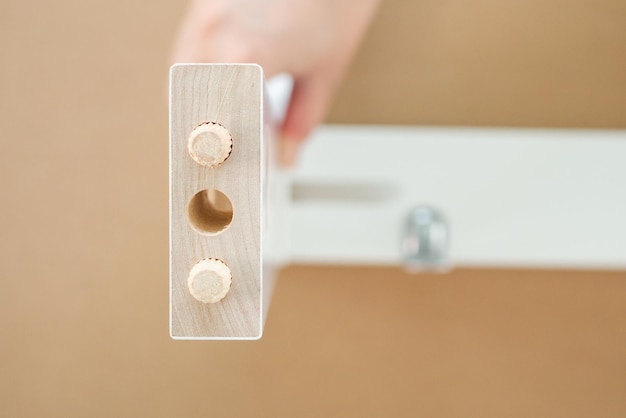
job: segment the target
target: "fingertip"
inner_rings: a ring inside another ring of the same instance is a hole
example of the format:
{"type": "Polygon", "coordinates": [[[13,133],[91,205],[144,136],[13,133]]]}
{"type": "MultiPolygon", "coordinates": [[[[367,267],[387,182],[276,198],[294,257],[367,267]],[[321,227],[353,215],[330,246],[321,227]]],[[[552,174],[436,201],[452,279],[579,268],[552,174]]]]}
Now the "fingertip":
{"type": "Polygon", "coordinates": [[[297,144],[303,141],[319,123],[323,121],[333,93],[328,85],[317,79],[309,79],[307,80],[296,80],[292,93],[291,98],[281,130],[282,137],[287,139],[291,142],[297,144]]]}
{"type": "Polygon", "coordinates": [[[296,139],[287,137],[282,137],[279,143],[279,163],[282,167],[287,168],[293,168],[296,164],[298,155],[301,141],[296,139]]]}

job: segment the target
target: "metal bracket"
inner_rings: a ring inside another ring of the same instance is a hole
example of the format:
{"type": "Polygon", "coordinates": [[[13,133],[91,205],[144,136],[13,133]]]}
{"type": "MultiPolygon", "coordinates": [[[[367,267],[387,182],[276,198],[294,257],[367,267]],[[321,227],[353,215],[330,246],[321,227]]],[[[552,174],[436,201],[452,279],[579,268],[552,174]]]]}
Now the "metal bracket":
{"type": "Polygon", "coordinates": [[[428,271],[443,272],[450,270],[448,253],[449,241],[449,234],[447,222],[441,212],[434,208],[426,206],[417,206],[410,211],[406,219],[401,245],[401,255],[403,264],[408,271],[415,272],[428,271]]]}

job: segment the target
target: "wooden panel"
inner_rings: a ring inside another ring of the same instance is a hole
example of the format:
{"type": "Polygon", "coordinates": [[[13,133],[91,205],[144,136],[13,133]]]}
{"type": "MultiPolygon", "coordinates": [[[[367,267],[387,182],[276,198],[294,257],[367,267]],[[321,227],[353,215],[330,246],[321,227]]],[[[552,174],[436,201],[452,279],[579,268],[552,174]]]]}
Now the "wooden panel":
{"type": "Polygon", "coordinates": [[[261,287],[262,271],[261,248],[261,173],[263,122],[262,112],[263,92],[263,77],[261,68],[254,65],[175,65],[171,71],[170,199],[170,237],[171,335],[175,338],[259,338],[261,333],[261,287]],[[215,258],[224,262],[232,271],[232,285],[226,297],[215,303],[203,303],[193,298],[188,289],[187,278],[192,267],[202,259],[215,258]],[[216,167],[204,167],[190,157],[187,148],[188,137],[197,126],[207,122],[216,122],[224,126],[232,136],[232,152],[224,163],[216,167]],[[194,195],[204,190],[217,190],[225,194],[232,204],[232,221],[226,229],[213,235],[202,234],[190,225],[188,213],[194,195]]]}

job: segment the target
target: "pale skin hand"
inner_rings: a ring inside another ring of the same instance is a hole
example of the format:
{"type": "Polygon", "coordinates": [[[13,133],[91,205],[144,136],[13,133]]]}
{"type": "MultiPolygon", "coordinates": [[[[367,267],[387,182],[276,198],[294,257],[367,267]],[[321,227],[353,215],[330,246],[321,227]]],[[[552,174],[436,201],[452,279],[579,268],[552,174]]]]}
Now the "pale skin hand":
{"type": "Polygon", "coordinates": [[[282,72],[291,74],[295,81],[291,102],[281,131],[283,160],[288,165],[293,163],[299,145],[317,124],[322,122],[330,103],[365,32],[375,13],[380,0],[192,0],[178,34],[172,57],[173,62],[187,63],[191,62],[228,63],[242,62],[257,63],[263,67],[267,78],[282,72]]]}

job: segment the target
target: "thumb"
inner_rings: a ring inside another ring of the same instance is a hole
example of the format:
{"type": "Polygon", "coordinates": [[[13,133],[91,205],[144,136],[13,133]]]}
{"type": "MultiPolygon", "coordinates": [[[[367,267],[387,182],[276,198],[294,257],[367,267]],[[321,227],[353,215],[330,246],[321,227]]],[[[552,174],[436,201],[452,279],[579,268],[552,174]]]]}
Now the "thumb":
{"type": "Polygon", "coordinates": [[[314,77],[303,79],[296,79],[294,85],[290,103],[281,130],[281,162],[286,166],[294,165],[300,145],[317,125],[323,121],[335,91],[334,85],[321,77],[314,77]]]}

